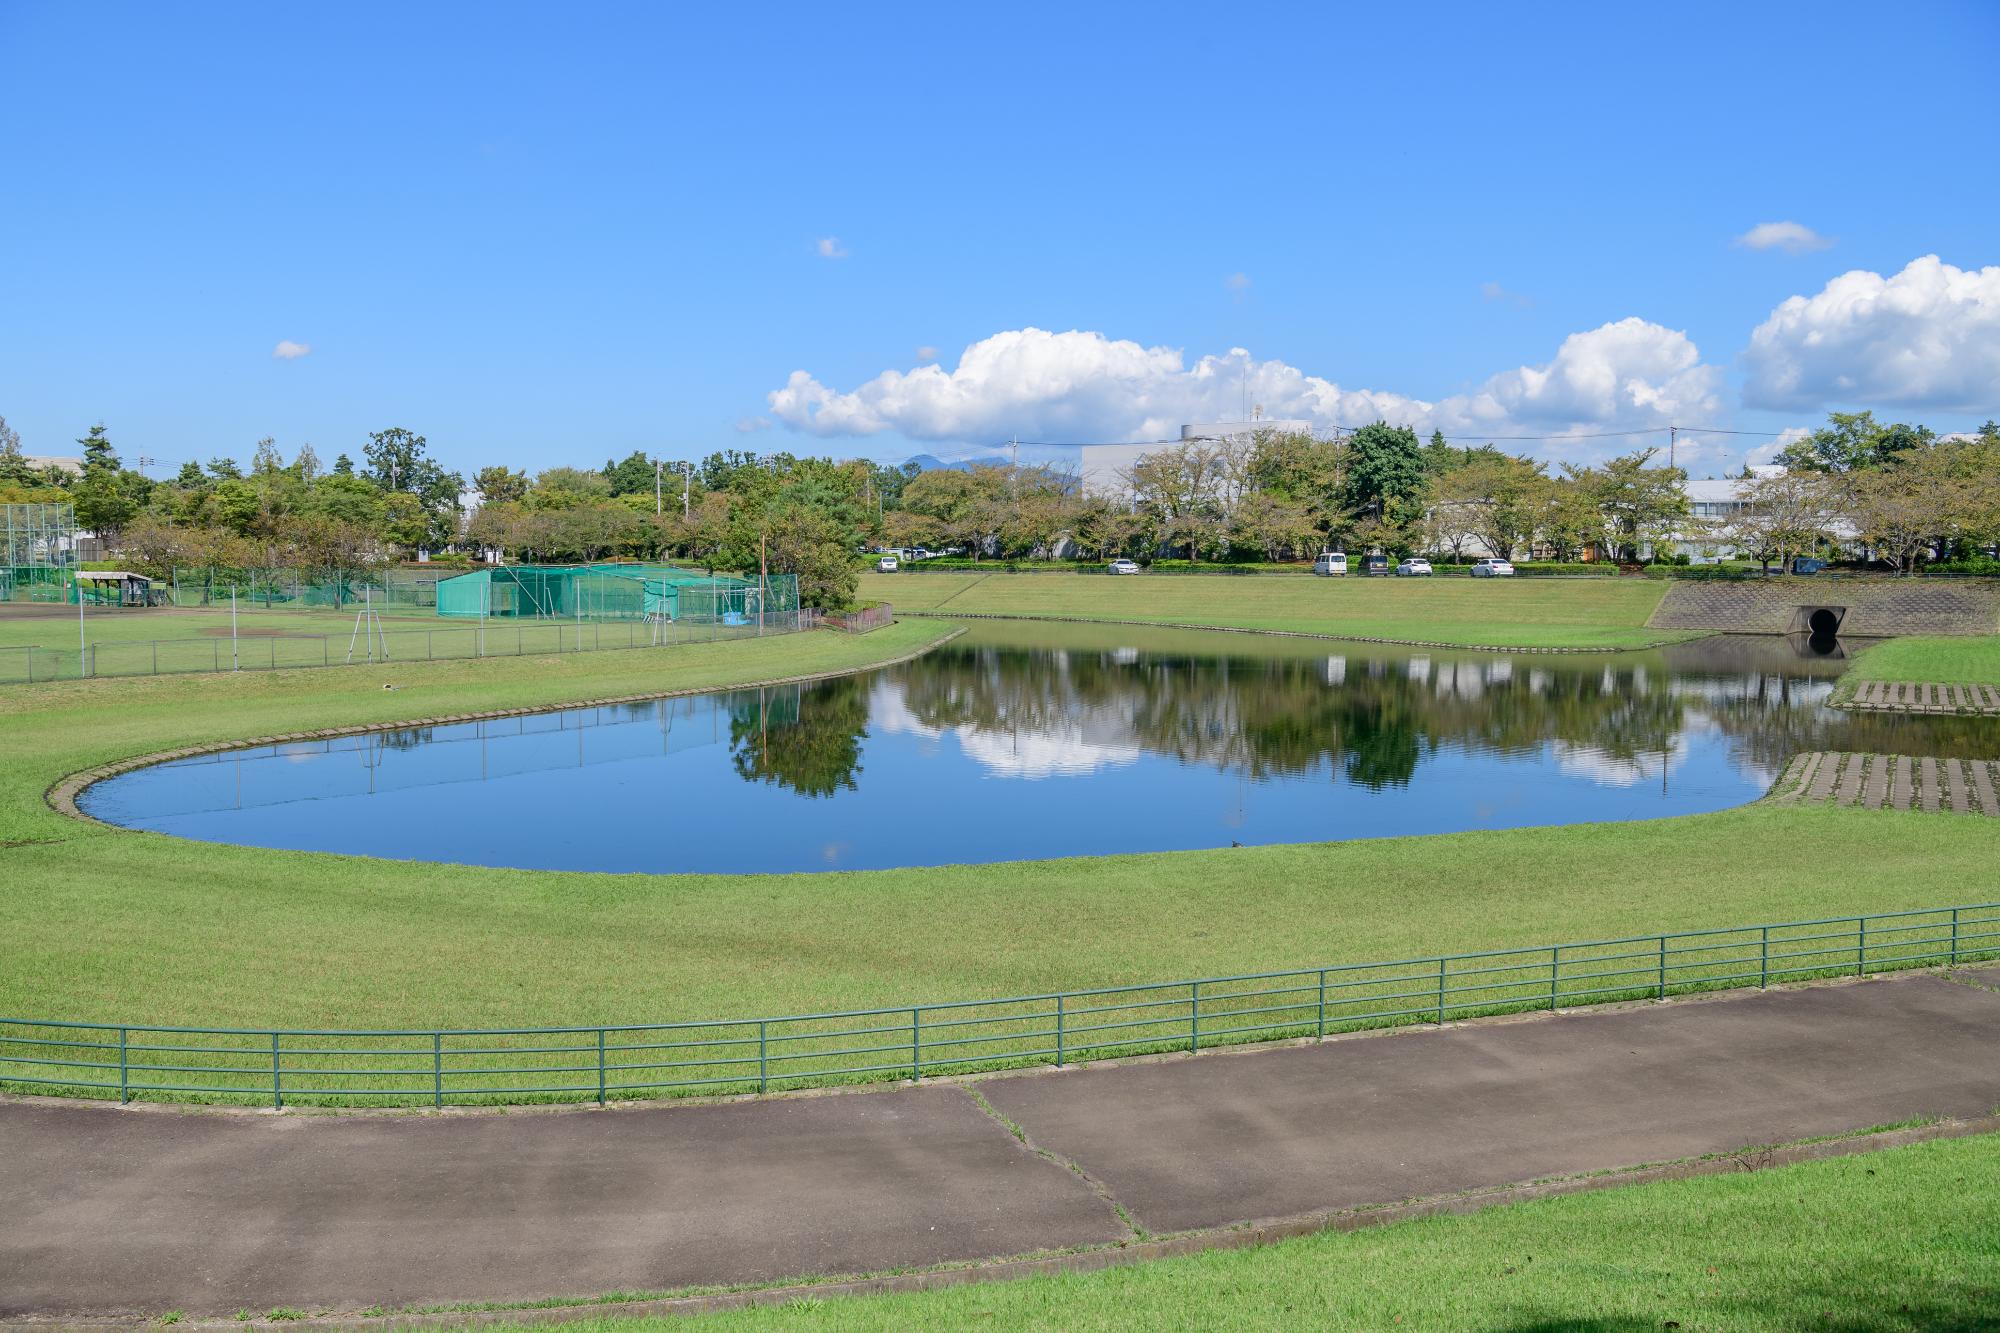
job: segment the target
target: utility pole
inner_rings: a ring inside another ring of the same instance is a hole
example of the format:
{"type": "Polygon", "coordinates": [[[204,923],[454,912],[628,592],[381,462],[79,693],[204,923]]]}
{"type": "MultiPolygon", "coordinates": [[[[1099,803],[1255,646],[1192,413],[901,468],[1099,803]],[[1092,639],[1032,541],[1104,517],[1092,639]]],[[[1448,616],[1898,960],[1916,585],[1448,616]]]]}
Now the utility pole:
{"type": "Polygon", "coordinates": [[[661,475],[663,464],[661,460],[654,459],[655,483],[656,516],[662,512],[661,486],[661,475]]]}
{"type": "Polygon", "coordinates": [[[684,480],[683,513],[684,521],[689,520],[690,514],[691,479],[693,466],[692,461],[683,461],[681,465],[684,480]]]}
{"type": "Polygon", "coordinates": [[[1669,468],[1676,466],[1677,426],[1669,425],[1669,468]]]}

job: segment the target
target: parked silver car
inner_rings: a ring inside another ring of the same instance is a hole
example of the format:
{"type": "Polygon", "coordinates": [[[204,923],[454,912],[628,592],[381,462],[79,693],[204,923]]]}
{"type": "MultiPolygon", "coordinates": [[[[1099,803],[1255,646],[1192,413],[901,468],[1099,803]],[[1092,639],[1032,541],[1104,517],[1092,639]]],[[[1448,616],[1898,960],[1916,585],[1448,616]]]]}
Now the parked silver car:
{"type": "Polygon", "coordinates": [[[1509,561],[1495,557],[1490,557],[1476,561],[1470,570],[1471,577],[1508,577],[1516,575],[1515,567],[1509,561]]]}
{"type": "Polygon", "coordinates": [[[1398,564],[1395,571],[1398,576],[1431,576],[1434,572],[1431,563],[1426,559],[1415,557],[1405,559],[1398,564]]]}
{"type": "Polygon", "coordinates": [[[1111,561],[1107,564],[1107,573],[1114,575],[1135,575],[1140,573],[1140,568],[1136,562],[1126,558],[1119,558],[1111,561]]]}

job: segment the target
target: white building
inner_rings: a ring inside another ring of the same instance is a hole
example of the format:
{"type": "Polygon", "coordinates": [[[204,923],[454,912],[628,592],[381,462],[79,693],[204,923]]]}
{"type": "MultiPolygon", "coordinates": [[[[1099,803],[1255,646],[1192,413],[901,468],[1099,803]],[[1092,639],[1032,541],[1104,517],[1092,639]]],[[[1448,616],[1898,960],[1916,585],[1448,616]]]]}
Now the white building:
{"type": "MultiPolygon", "coordinates": [[[[1088,444],[1080,447],[1080,479],[1085,492],[1117,496],[1130,494],[1124,476],[1148,454],[1175,443],[1171,441],[1147,441],[1121,444],[1088,444]]],[[[1304,420],[1267,418],[1258,415],[1247,421],[1196,423],[1183,424],[1179,441],[1208,440],[1229,440],[1247,443],[1260,433],[1310,433],[1313,424],[1304,420]]]]}

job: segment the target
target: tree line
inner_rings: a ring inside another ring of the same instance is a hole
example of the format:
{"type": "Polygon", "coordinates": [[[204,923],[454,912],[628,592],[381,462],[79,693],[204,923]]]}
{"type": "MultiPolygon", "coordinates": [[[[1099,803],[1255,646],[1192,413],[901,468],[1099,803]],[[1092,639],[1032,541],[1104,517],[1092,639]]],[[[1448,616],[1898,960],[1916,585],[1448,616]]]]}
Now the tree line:
{"type": "Polygon", "coordinates": [[[797,573],[806,604],[839,609],[854,601],[858,551],[884,544],[959,550],[973,559],[1176,555],[1195,560],[1308,558],[1322,548],[1466,558],[1473,553],[1632,560],[1676,541],[1726,546],[1782,563],[1792,554],[1852,543],[1897,569],[1982,558],[2000,539],[2000,426],[1956,438],[1863,413],[1841,414],[1783,451],[1779,475],[1744,474],[1733,513],[1710,519],[1690,513],[1683,469],[1659,466],[1653,449],[1559,468],[1488,445],[1461,447],[1380,422],[1334,438],[1270,431],[1217,440],[1185,440],[1151,451],[1122,475],[1122,495],[1088,493],[1072,471],[1045,465],[990,464],[919,472],[914,465],[720,450],[697,462],[655,460],[637,451],[598,468],[554,467],[535,473],[492,465],[475,473],[476,507],[464,512],[465,479],[432,459],[425,436],[398,426],[369,434],[356,459],[342,452],[327,466],[308,443],[287,460],[271,438],[256,442],[247,467],[225,455],[157,480],[125,465],[102,424],[81,436],[82,469],[32,468],[0,419],[0,502],[63,501],[123,559],[160,575],[176,567],[369,567],[424,551],[458,559],[493,550],[507,560],[551,563],[675,558],[716,570],[797,573]]]}

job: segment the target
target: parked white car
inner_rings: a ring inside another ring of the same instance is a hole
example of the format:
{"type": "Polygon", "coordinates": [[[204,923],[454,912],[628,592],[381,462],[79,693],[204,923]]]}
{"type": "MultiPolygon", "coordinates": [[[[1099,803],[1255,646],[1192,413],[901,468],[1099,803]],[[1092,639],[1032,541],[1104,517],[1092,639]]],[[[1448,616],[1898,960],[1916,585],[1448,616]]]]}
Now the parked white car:
{"type": "Polygon", "coordinates": [[[1399,576],[1431,576],[1434,572],[1430,562],[1422,558],[1413,557],[1405,559],[1397,565],[1395,573],[1399,576]]]}
{"type": "Polygon", "coordinates": [[[1140,568],[1136,562],[1126,558],[1118,558],[1109,562],[1107,566],[1107,573],[1114,575],[1135,575],[1140,573],[1140,568]]]}
{"type": "Polygon", "coordinates": [[[1470,570],[1471,577],[1505,577],[1514,576],[1516,572],[1511,562],[1498,558],[1485,558],[1474,563],[1470,570]]]}
{"type": "Polygon", "coordinates": [[[898,571],[900,562],[896,555],[883,555],[877,562],[875,567],[877,572],[885,573],[898,571]]]}
{"type": "Polygon", "coordinates": [[[1313,574],[1323,576],[1336,576],[1348,574],[1347,556],[1342,552],[1322,552],[1316,558],[1313,568],[1313,574]]]}

